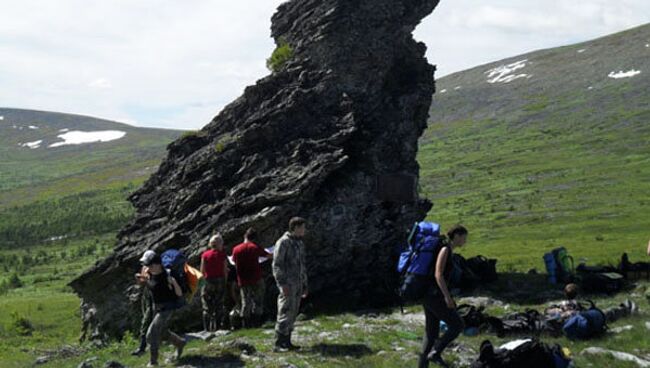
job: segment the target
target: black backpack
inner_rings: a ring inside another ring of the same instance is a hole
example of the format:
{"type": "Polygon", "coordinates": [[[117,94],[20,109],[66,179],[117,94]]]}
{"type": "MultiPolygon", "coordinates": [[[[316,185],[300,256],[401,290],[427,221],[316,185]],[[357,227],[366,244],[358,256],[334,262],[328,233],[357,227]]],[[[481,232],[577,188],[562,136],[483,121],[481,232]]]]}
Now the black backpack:
{"type": "Polygon", "coordinates": [[[483,341],[480,348],[480,354],[478,358],[471,366],[473,368],[519,368],[523,367],[530,368],[552,368],[562,366],[556,357],[562,357],[568,366],[568,361],[562,354],[561,349],[558,345],[551,347],[535,338],[533,338],[511,350],[503,349],[495,349],[489,340],[483,341]]]}
{"type": "Polygon", "coordinates": [[[467,260],[467,265],[471,271],[472,270],[473,274],[477,276],[481,283],[487,283],[491,282],[496,281],[498,277],[496,269],[497,259],[488,259],[484,256],[478,255],[467,260]]]}
{"type": "Polygon", "coordinates": [[[614,272],[606,272],[602,273],[581,273],[581,286],[586,292],[595,293],[614,293],[623,289],[625,279],[621,274],[614,272]]]}
{"type": "Polygon", "coordinates": [[[463,321],[466,328],[474,327],[479,329],[485,325],[488,317],[484,312],[484,306],[477,307],[467,304],[463,304],[457,307],[457,312],[463,321]]]}
{"type": "Polygon", "coordinates": [[[463,290],[469,290],[475,287],[480,283],[480,279],[474,272],[465,258],[459,254],[454,253],[452,256],[452,268],[450,280],[450,286],[453,288],[457,288],[463,290]]]}

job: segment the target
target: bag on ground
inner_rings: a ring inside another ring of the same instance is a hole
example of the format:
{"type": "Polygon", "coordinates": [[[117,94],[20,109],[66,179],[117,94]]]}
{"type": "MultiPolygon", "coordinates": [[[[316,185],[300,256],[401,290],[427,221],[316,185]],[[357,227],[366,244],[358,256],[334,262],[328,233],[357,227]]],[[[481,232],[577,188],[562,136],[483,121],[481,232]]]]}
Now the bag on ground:
{"type": "Polygon", "coordinates": [[[480,347],[480,354],[478,358],[471,366],[473,368],[519,368],[523,367],[530,368],[565,368],[569,365],[570,360],[564,356],[560,347],[556,345],[552,347],[542,342],[535,338],[522,340],[514,341],[505,345],[501,348],[495,349],[489,340],[483,341],[480,347]]]}
{"type": "Polygon", "coordinates": [[[624,285],[624,276],[615,272],[605,272],[603,273],[585,273],[581,274],[581,280],[580,282],[582,287],[586,292],[595,293],[613,293],[621,290],[624,285]]]}
{"type": "Polygon", "coordinates": [[[584,311],[578,313],[567,320],[564,324],[562,329],[566,337],[570,339],[589,339],[600,335],[606,331],[607,327],[605,314],[591,302],[591,307],[584,311]]]}
{"type": "Polygon", "coordinates": [[[496,281],[498,277],[496,269],[497,259],[488,259],[481,255],[479,255],[474,257],[467,259],[467,265],[470,270],[472,270],[473,274],[477,276],[481,283],[486,283],[496,281]]]}
{"type": "Polygon", "coordinates": [[[548,275],[549,275],[549,281],[554,284],[561,283],[571,282],[575,271],[573,258],[569,255],[565,247],[559,247],[544,255],[543,257],[548,275]]]}

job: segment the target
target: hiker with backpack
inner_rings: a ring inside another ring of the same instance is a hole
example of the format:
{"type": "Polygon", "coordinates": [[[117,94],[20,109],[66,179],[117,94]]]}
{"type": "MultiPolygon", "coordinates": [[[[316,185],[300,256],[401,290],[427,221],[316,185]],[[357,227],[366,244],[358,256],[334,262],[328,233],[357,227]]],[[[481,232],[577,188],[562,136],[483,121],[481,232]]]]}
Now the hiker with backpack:
{"type": "Polygon", "coordinates": [[[433,284],[428,289],[424,297],[423,305],[425,316],[425,331],[422,352],[417,366],[421,368],[428,367],[431,362],[443,367],[449,366],[442,358],[442,352],[463,330],[464,324],[456,309],[456,304],[449,291],[448,285],[453,267],[452,260],[453,250],[462,246],[466,243],[468,232],[466,228],[461,225],[457,225],[448,230],[448,241],[442,243],[434,257],[434,267],[431,271],[434,276],[433,284]],[[440,321],[445,321],[448,330],[439,338],[439,331],[440,321]]]}
{"type": "Polygon", "coordinates": [[[200,272],[203,276],[205,283],[201,291],[202,311],[203,323],[204,331],[215,331],[219,328],[223,318],[224,296],[226,289],[227,256],[223,248],[224,240],[218,232],[209,239],[209,249],[202,253],[201,258],[200,272]]]}
{"type": "Polygon", "coordinates": [[[262,270],[259,261],[259,257],[273,257],[265,249],[254,243],[257,239],[257,231],[253,228],[248,228],[244,236],[244,242],[234,247],[232,253],[232,257],[236,268],[238,284],[241,295],[241,316],[243,320],[243,324],[245,328],[258,327],[262,321],[265,290],[265,282],[262,275],[262,270]]]}
{"type": "MultiPolygon", "coordinates": [[[[140,344],[138,348],[130,354],[136,356],[140,356],[146,351],[147,341],[146,336],[148,328],[153,318],[153,299],[150,290],[142,285],[141,286],[141,296],[140,294],[142,317],[140,327],[140,344]]],[[[156,254],[153,250],[146,250],[139,260],[141,267],[139,273],[134,274],[137,282],[141,274],[144,275],[148,272],[148,265],[156,254]]]]}
{"type": "Polygon", "coordinates": [[[280,292],[278,296],[277,305],[276,338],[274,350],[278,352],[285,352],[289,350],[297,350],[301,347],[292,344],[291,337],[299,310],[301,299],[308,297],[307,272],[303,239],[307,231],[305,218],[295,217],[289,221],[289,229],[275,244],[272,267],[277,286],[280,292]]]}
{"type": "Polygon", "coordinates": [[[186,340],[177,335],[168,329],[168,324],[174,310],[183,304],[178,302],[183,297],[183,292],[178,282],[163,268],[161,256],[156,254],[147,262],[143,264],[147,266],[146,273],[137,275],[138,282],[148,288],[152,294],[153,304],[154,316],[148,328],[146,336],[150,349],[150,360],[147,366],[152,367],[158,365],[158,358],[159,348],[161,340],[168,340],[177,348],[173,360],[179,359],[182,354],[186,340]]]}

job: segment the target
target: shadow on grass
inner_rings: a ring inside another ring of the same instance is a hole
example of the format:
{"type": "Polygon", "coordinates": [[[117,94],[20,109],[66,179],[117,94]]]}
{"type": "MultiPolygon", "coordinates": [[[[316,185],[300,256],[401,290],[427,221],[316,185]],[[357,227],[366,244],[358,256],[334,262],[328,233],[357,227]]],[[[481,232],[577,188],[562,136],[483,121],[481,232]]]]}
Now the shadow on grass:
{"type": "Polygon", "coordinates": [[[313,346],[310,350],[310,352],[322,355],[327,357],[350,356],[355,358],[359,358],[365,355],[369,355],[373,353],[371,349],[367,346],[363,344],[320,344],[313,346]]]}
{"type": "Polygon", "coordinates": [[[233,354],[228,353],[221,356],[213,357],[214,356],[194,355],[191,354],[181,357],[175,365],[181,366],[188,365],[197,368],[224,367],[232,368],[245,367],[245,363],[237,356],[233,354]]]}

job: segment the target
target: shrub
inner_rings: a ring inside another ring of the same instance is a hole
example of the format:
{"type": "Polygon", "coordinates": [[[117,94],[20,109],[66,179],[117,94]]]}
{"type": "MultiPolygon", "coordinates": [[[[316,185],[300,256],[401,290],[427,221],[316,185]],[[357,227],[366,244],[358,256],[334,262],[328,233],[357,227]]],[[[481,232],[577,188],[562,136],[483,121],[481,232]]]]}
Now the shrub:
{"type": "Polygon", "coordinates": [[[287,42],[281,41],[273,52],[270,58],[267,59],[266,63],[267,67],[270,71],[275,72],[279,71],[286,62],[292,58],[293,54],[293,50],[287,42]]]}
{"type": "Polygon", "coordinates": [[[11,313],[11,329],[18,334],[22,336],[31,336],[34,329],[33,324],[25,317],[21,315],[15,311],[11,313]]]}
{"type": "Polygon", "coordinates": [[[21,279],[19,278],[17,273],[13,273],[11,277],[9,278],[8,287],[12,289],[19,288],[20,288],[24,285],[21,279]]]}

